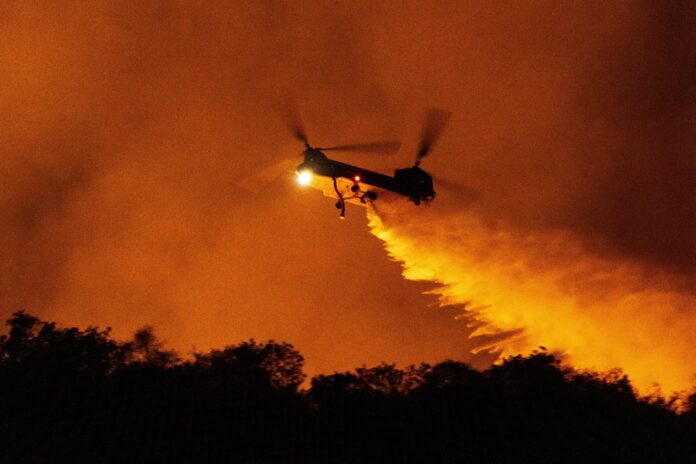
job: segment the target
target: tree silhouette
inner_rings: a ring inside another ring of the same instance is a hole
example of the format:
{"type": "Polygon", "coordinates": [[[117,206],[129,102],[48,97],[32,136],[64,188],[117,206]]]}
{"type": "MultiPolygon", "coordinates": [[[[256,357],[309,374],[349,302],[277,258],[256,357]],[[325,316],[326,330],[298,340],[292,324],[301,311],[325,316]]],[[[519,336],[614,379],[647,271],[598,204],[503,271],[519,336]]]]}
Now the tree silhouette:
{"type": "Polygon", "coordinates": [[[9,334],[0,337],[0,361],[4,369],[21,369],[26,373],[31,372],[40,376],[75,375],[102,375],[110,372],[124,362],[125,355],[120,344],[110,339],[110,329],[102,330],[92,327],[82,330],[76,328],[58,329],[55,323],[44,322],[21,311],[16,313],[6,323],[10,327],[9,334]]]}
{"type": "Polygon", "coordinates": [[[143,365],[162,368],[172,366],[178,363],[180,359],[176,352],[171,350],[165,350],[162,343],[156,337],[153,327],[149,326],[145,326],[137,330],[133,336],[133,341],[124,345],[124,348],[128,355],[128,363],[138,363],[143,365]]]}
{"type": "Polygon", "coordinates": [[[393,364],[384,363],[371,368],[364,367],[358,368],[353,372],[337,373],[329,375],[320,375],[312,379],[311,385],[310,396],[321,403],[324,399],[343,393],[356,396],[364,396],[387,397],[406,394],[423,382],[423,373],[428,365],[423,365],[418,368],[410,366],[405,370],[400,370],[393,364]]]}
{"type": "Polygon", "coordinates": [[[574,370],[543,349],[528,356],[512,356],[482,372],[456,360],[399,368],[391,363],[314,377],[308,390],[301,390],[305,378],[302,355],[289,343],[250,340],[183,359],[163,346],[150,326],[138,330],[130,342],[113,341],[108,330],[64,328],[19,311],[7,321],[8,332],[0,337],[0,462],[175,462],[427,463],[490,462],[502,463],[567,462],[696,462],[696,392],[678,404],[668,400],[638,397],[626,375],[617,370],[604,373],[574,370]]]}
{"type": "Polygon", "coordinates": [[[304,380],[305,376],[303,369],[304,360],[301,354],[291,345],[287,343],[277,343],[272,340],[262,344],[252,339],[237,345],[229,346],[221,350],[212,350],[206,354],[196,354],[193,366],[205,372],[228,385],[242,386],[246,389],[261,388],[268,388],[295,391],[304,380]]]}

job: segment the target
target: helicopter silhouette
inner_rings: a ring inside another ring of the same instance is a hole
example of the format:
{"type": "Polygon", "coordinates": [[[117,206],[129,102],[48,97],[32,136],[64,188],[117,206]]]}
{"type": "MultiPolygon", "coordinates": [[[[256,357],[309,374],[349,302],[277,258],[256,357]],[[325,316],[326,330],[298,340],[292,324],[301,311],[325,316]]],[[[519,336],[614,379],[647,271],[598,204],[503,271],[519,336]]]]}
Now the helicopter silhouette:
{"type": "MultiPolygon", "coordinates": [[[[393,176],[387,175],[331,159],[323,151],[351,151],[373,153],[394,153],[400,148],[400,142],[382,142],[321,148],[311,147],[305,131],[297,118],[291,126],[294,137],[305,144],[304,160],[296,169],[299,183],[312,186],[314,176],[330,179],[337,202],[336,206],[340,211],[340,217],[345,218],[345,205],[347,201],[355,200],[360,203],[377,200],[382,189],[408,197],[415,205],[419,205],[424,201],[431,201],[436,197],[432,177],[420,167],[421,160],[427,156],[449,120],[451,113],[438,109],[428,109],[426,114],[424,127],[414,165],[410,167],[395,170],[393,176]]],[[[331,192],[320,186],[323,191],[331,196],[331,192]]]]}
{"type": "MultiPolygon", "coordinates": [[[[436,196],[432,176],[420,167],[421,161],[428,156],[451,116],[450,112],[439,109],[427,109],[424,126],[414,165],[406,168],[396,169],[391,176],[329,158],[324,152],[332,151],[392,154],[398,151],[401,144],[395,141],[385,141],[373,143],[345,145],[321,148],[312,146],[297,113],[290,115],[286,114],[286,121],[296,139],[304,144],[305,148],[303,152],[304,160],[294,170],[299,183],[322,191],[326,196],[336,198],[335,207],[340,210],[340,217],[345,218],[346,202],[364,205],[369,201],[375,202],[386,190],[406,197],[416,205],[433,200],[436,196]]],[[[256,185],[264,183],[278,175],[278,167],[282,170],[287,168],[287,160],[277,166],[269,168],[253,178],[244,182],[244,187],[250,190],[256,190],[256,185]],[[259,181],[264,177],[267,181],[259,181]]]]}

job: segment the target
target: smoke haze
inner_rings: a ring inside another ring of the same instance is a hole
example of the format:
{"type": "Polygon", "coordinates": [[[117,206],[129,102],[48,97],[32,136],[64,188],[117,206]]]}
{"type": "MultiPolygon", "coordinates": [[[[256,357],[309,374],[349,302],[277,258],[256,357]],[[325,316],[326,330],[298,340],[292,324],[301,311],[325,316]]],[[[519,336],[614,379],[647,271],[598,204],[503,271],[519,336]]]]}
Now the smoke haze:
{"type": "Polygon", "coordinates": [[[320,145],[400,138],[405,142],[398,157],[376,159],[363,155],[340,159],[386,172],[413,163],[424,106],[447,108],[454,116],[423,167],[434,174],[438,197],[429,209],[384,202],[370,223],[395,258],[404,262],[408,277],[445,283],[437,293],[447,301],[488,308],[477,314],[492,327],[518,334],[505,347],[508,353],[544,344],[583,366],[621,367],[645,385],[657,380],[667,388],[685,388],[691,380],[688,341],[694,332],[696,277],[696,168],[694,158],[695,15],[691,4],[580,3],[260,2],[241,5],[209,2],[59,2],[51,4],[9,1],[0,5],[0,115],[2,188],[0,192],[0,315],[25,308],[65,323],[110,325],[122,336],[151,323],[178,349],[205,348],[253,336],[289,340],[307,355],[310,371],[339,369],[384,360],[407,362],[465,356],[478,342],[469,340],[465,321],[454,321],[455,310],[430,308],[436,296],[420,294],[431,287],[401,280],[399,267],[385,258],[380,242],[369,235],[360,209],[349,209],[346,223],[337,221],[331,202],[282,178],[255,196],[236,187],[239,180],[301,151],[272,108],[287,95],[299,100],[310,139],[320,145]],[[475,192],[440,188],[437,179],[443,173],[475,192]]]}

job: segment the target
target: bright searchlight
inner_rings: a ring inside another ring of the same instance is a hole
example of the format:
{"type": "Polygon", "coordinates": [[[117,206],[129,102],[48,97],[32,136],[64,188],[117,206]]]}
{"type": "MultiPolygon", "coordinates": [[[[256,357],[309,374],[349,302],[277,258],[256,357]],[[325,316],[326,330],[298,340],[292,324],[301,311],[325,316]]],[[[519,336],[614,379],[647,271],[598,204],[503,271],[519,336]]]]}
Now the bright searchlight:
{"type": "Polygon", "coordinates": [[[312,179],[312,174],[310,171],[304,170],[306,171],[299,172],[297,176],[297,179],[300,185],[306,186],[309,185],[312,179]]]}

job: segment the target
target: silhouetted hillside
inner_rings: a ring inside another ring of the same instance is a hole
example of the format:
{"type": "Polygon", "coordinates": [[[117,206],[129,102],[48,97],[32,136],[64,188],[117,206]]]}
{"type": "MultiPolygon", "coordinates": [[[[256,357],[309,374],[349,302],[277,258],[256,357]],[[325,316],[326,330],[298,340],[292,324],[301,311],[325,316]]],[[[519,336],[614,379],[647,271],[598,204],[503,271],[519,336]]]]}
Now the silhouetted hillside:
{"type": "Polygon", "coordinates": [[[149,327],[137,332],[131,342],[113,341],[108,330],[64,328],[19,311],[8,322],[9,332],[0,338],[0,462],[7,463],[242,462],[393,463],[662,462],[696,462],[696,396],[692,396],[680,414],[666,400],[637,398],[629,380],[618,372],[603,374],[579,372],[561,366],[555,357],[542,351],[527,357],[515,356],[483,372],[455,360],[400,369],[391,364],[314,377],[308,390],[299,389],[305,379],[302,356],[288,343],[249,341],[194,356],[188,361],[163,348],[149,327]]]}

